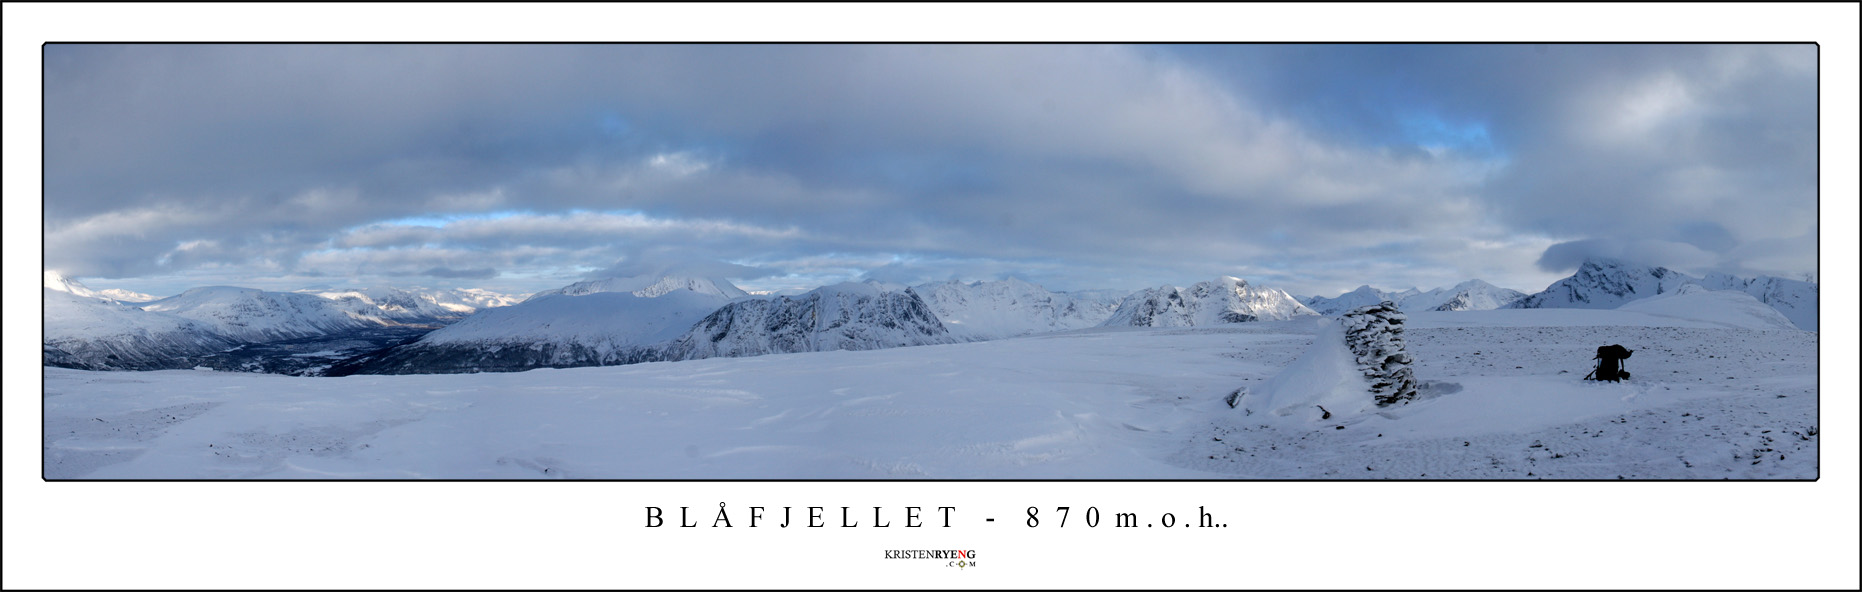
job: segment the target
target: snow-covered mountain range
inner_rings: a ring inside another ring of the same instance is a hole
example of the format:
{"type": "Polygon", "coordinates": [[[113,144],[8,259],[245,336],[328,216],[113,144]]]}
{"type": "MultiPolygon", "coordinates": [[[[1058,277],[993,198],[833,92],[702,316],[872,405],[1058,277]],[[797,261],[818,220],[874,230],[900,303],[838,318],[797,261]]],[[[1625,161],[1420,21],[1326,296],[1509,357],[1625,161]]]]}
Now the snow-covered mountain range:
{"type": "Polygon", "coordinates": [[[337,302],[346,310],[359,315],[377,317],[400,324],[441,326],[456,321],[482,309],[513,305],[522,299],[479,289],[426,290],[376,286],[378,287],[300,291],[337,302]]]}
{"type": "Polygon", "coordinates": [[[543,293],[514,306],[481,312],[411,343],[352,359],[331,368],[330,374],[387,374],[513,371],[544,367],[573,367],[815,351],[878,349],[958,341],[911,288],[892,292],[877,284],[843,284],[820,288],[798,296],[750,297],[726,280],[676,277],[598,279],[543,293]]]}
{"type": "Polygon", "coordinates": [[[1459,284],[1448,290],[1448,296],[1440,301],[1423,300],[1424,293],[1403,302],[1399,302],[1399,308],[1404,308],[1406,302],[1412,302],[1408,306],[1415,310],[1452,311],[1489,310],[1501,308],[1525,296],[1522,292],[1495,286],[1479,279],[1475,279],[1459,284]]]}
{"type": "Polygon", "coordinates": [[[1111,316],[1123,299],[1123,295],[1106,292],[1051,292],[1040,286],[1013,278],[999,281],[963,283],[955,280],[922,284],[912,288],[951,333],[967,340],[993,339],[1086,328],[1097,326],[1111,316]]]}
{"type": "Polygon", "coordinates": [[[662,345],[684,334],[693,324],[732,300],[723,294],[742,292],[723,280],[692,281],[681,278],[628,279],[578,283],[579,289],[544,292],[512,306],[488,309],[424,336],[419,341],[349,360],[330,369],[333,374],[364,373],[443,373],[522,370],[543,367],[569,367],[623,364],[663,360],[662,345]],[[659,285],[685,285],[689,288],[664,291],[640,289],[659,285]],[[629,287],[623,290],[602,290],[598,284],[629,287]]]}
{"type": "Polygon", "coordinates": [[[308,294],[263,291],[257,289],[217,286],[190,289],[178,295],[149,302],[140,306],[141,310],[166,313],[205,324],[215,332],[241,342],[258,343],[352,332],[392,324],[390,320],[342,304],[337,301],[308,294]]]}
{"type": "Polygon", "coordinates": [[[1617,308],[1636,300],[1676,292],[1686,285],[1696,285],[1711,290],[1740,291],[1775,309],[1801,330],[1818,331],[1818,286],[1809,282],[1766,276],[1748,279],[1719,274],[1696,278],[1662,267],[1631,264],[1620,260],[1601,258],[1585,260],[1573,275],[1554,283],[1543,291],[1529,295],[1510,304],[1508,308],[1577,308],[1606,309],[1617,308]]]}
{"type": "Polygon", "coordinates": [[[1136,292],[1125,299],[1102,326],[1175,327],[1202,326],[1230,323],[1285,320],[1304,315],[1319,314],[1281,290],[1253,286],[1244,280],[1232,277],[1224,277],[1211,281],[1200,282],[1188,288],[1179,288],[1168,285],[1136,292]]]}
{"type": "Polygon", "coordinates": [[[1301,299],[1302,303],[1323,315],[1337,316],[1364,306],[1374,305],[1384,301],[1394,302],[1403,311],[1443,311],[1488,310],[1499,308],[1523,296],[1521,292],[1495,286],[1475,278],[1450,288],[1438,288],[1423,292],[1414,288],[1398,292],[1381,291],[1367,285],[1333,298],[1318,296],[1301,299]]]}
{"type": "Polygon", "coordinates": [[[514,298],[482,290],[406,290],[386,287],[361,290],[328,290],[311,293],[277,292],[235,287],[207,287],[191,289],[175,296],[142,302],[130,300],[139,294],[120,290],[96,290],[53,271],[45,271],[44,350],[46,364],[80,368],[147,369],[190,367],[200,357],[246,345],[321,338],[338,339],[361,332],[388,327],[444,325],[486,306],[512,302],[514,298]]]}
{"type": "Polygon", "coordinates": [[[384,287],[277,292],[231,287],[196,288],[171,297],[133,304],[134,293],[101,291],[46,271],[44,359],[48,365],[106,369],[188,368],[187,361],[245,345],[274,344],[243,357],[322,353],[335,374],[503,371],[846,349],[855,350],[997,339],[1094,327],[1191,327],[1333,314],[1388,301],[1409,312],[1550,308],[1638,308],[1657,304],[1626,306],[1654,296],[1689,296],[1657,306],[1741,310],[1741,328],[1772,328],[1780,318],[1806,331],[1817,328],[1817,284],[1774,277],[1744,278],[1722,275],[1696,278],[1668,269],[1593,258],[1572,275],[1529,297],[1477,279],[1428,291],[1383,292],[1367,285],[1333,298],[1297,298],[1229,276],[1183,288],[1163,286],[1120,296],[1107,291],[1058,293],[1018,279],[981,282],[933,282],[912,287],[874,282],[829,286],[793,296],[751,295],[721,278],[646,276],[582,281],[523,299],[481,290],[433,290],[384,287]],[[294,350],[314,341],[364,335],[371,341],[322,350],[294,350]],[[1775,317],[1748,310],[1756,303],[1769,309],[1775,317]],[[1700,296],[1701,290],[1726,294],[1700,296]]]}
{"type": "Polygon", "coordinates": [[[1528,295],[1510,304],[1508,308],[1569,308],[1614,309],[1632,300],[1673,292],[1685,284],[1696,283],[1693,278],[1666,268],[1631,265],[1620,261],[1607,259],[1589,259],[1582,263],[1573,276],[1557,281],[1540,292],[1528,295]]]}

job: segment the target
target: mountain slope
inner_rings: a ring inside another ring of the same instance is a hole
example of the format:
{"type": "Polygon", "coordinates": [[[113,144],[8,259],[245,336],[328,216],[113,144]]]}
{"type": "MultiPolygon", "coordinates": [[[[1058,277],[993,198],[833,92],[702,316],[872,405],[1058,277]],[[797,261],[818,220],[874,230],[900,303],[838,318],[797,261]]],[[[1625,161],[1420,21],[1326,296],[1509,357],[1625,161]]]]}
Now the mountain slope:
{"type": "Polygon", "coordinates": [[[243,342],[262,342],[340,334],[393,324],[386,319],[348,308],[334,301],[309,294],[270,292],[255,289],[219,286],[190,289],[179,295],[139,305],[144,311],[165,313],[201,322],[218,334],[243,342]]]}
{"type": "Polygon", "coordinates": [[[1746,279],[1723,274],[1711,274],[1700,281],[1701,285],[1713,290],[1734,290],[1743,292],[1776,309],[1793,323],[1797,328],[1809,331],[1819,331],[1819,293],[1818,284],[1769,276],[1746,279]]]}
{"type": "Polygon", "coordinates": [[[518,299],[481,290],[421,290],[378,286],[369,288],[310,291],[304,292],[334,301],[343,309],[357,315],[383,318],[398,324],[419,325],[446,325],[484,308],[514,304],[518,299]]]}
{"type": "Polygon", "coordinates": [[[330,375],[484,372],[518,371],[544,367],[572,367],[623,364],[663,360],[662,345],[684,334],[697,321],[731,301],[724,294],[743,293],[723,280],[690,282],[677,278],[629,279],[583,282],[561,289],[543,292],[512,306],[487,309],[424,336],[420,341],[365,355],[331,366],[330,375]],[[647,289],[655,287],[680,286],[669,290],[647,289]]]}
{"type": "MultiPolygon", "coordinates": [[[[1419,310],[1450,311],[1491,310],[1506,306],[1526,295],[1518,291],[1498,287],[1478,279],[1474,279],[1457,285],[1449,290],[1448,297],[1437,303],[1427,303],[1417,302],[1414,309],[1419,310]]],[[[1404,303],[1399,303],[1401,308],[1404,303]]]]}
{"type": "Polygon", "coordinates": [[[1544,291],[1524,297],[1510,304],[1506,308],[1617,308],[1635,300],[1675,292],[1686,285],[1697,285],[1713,291],[1742,291],[1776,310],[1801,330],[1818,330],[1818,286],[1811,283],[1768,276],[1746,279],[1723,274],[1713,274],[1704,278],[1695,278],[1666,268],[1631,265],[1618,260],[1594,258],[1585,261],[1574,275],[1554,283],[1544,291]]]}
{"type": "Polygon", "coordinates": [[[1305,300],[1305,305],[1321,315],[1337,316],[1364,306],[1374,305],[1384,301],[1396,301],[1399,297],[1396,293],[1384,292],[1363,284],[1358,288],[1334,298],[1314,297],[1305,300]]]}
{"type": "Polygon", "coordinates": [[[738,301],[713,312],[668,346],[668,358],[684,360],[719,357],[740,357],[779,353],[845,350],[867,350],[958,342],[913,289],[893,292],[868,284],[846,283],[820,288],[800,296],[738,301]]]}
{"type": "Polygon", "coordinates": [[[1711,290],[1695,284],[1688,284],[1671,293],[1635,300],[1620,306],[1618,310],[1636,312],[1664,317],[1704,321],[1729,328],[1759,330],[1796,330],[1797,326],[1781,312],[1744,292],[1733,290],[1711,290]]]}
{"type": "Polygon", "coordinates": [[[951,333],[965,339],[993,339],[1093,327],[1105,321],[1115,311],[1120,299],[1097,293],[1075,293],[1051,292],[1039,286],[1013,278],[999,281],[964,283],[954,281],[927,283],[912,288],[951,333]]]}
{"type": "Polygon", "coordinates": [[[1572,308],[1611,309],[1635,299],[1673,292],[1682,285],[1693,282],[1693,278],[1666,268],[1633,265],[1613,259],[1593,258],[1585,261],[1574,275],[1554,283],[1543,291],[1523,297],[1509,304],[1506,308],[1572,308]]]}
{"type": "Polygon", "coordinates": [[[213,353],[238,345],[235,341],[219,334],[206,324],[168,314],[146,311],[138,308],[53,288],[43,290],[43,363],[52,366],[99,370],[142,370],[191,368],[195,364],[189,358],[213,353]]]}
{"type": "Polygon", "coordinates": [[[1179,327],[1260,321],[1288,320],[1295,317],[1319,314],[1279,289],[1255,287],[1238,278],[1224,277],[1213,281],[1201,282],[1186,289],[1169,286],[1142,290],[1127,297],[1118,308],[1101,326],[1179,327]]]}

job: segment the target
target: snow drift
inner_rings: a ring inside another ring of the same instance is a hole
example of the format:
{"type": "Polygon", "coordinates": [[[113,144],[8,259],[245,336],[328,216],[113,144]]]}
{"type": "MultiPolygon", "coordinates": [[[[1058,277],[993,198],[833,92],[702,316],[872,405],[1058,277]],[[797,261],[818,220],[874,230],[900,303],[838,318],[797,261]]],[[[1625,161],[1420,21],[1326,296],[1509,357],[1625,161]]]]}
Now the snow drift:
{"type": "Polygon", "coordinates": [[[1617,310],[1683,319],[1696,320],[1732,328],[1760,330],[1793,330],[1797,328],[1790,319],[1771,306],[1744,292],[1725,290],[1710,290],[1690,283],[1673,293],[1631,301],[1621,306],[1617,310]]]}

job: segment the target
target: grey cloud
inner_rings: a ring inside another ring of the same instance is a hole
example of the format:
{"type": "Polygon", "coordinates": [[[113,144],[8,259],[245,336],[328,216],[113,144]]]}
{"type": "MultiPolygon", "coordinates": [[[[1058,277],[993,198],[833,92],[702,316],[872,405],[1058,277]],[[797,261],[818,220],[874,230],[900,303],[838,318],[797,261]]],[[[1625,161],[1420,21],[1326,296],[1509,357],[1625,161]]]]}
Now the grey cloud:
{"type": "Polygon", "coordinates": [[[1560,243],[1548,247],[1537,263],[1540,268],[1548,272],[1566,272],[1576,269],[1586,258],[1597,257],[1616,259],[1635,264],[1675,268],[1679,270],[1693,270],[1712,266],[1720,258],[1691,244],[1649,239],[1632,240],[1602,239],[1587,239],[1560,243]]]}
{"type": "Polygon", "coordinates": [[[498,276],[497,270],[490,268],[462,269],[456,269],[441,267],[433,267],[421,272],[421,275],[440,278],[461,279],[487,279],[498,276]]]}
{"type": "Polygon", "coordinates": [[[390,273],[489,268],[544,284],[587,272],[693,266],[773,280],[793,274],[869,274],[901,254],[928,268],[917,276],[987,279],[1021,264],[1050,284],[1092,287],[1191,281],[1233,269],[1293,283],[1329,286],[1351,276],[1434,277],[1516,265],[1522,282],[1543,277],[1530,263],[1554,237],[1665,241],[1716,254],[1713,265],[1793,268],[1815,263],[1794,238],[1815,234],[1815,55],[1790,46],[1329,46],[1125,47],[1121,46],[349,45],[53,45],[46,48],[46,246],[48,263],[119,276],[180,273],[178,266],[243,266],[255,275],[390,273]],[[1451,131],[1480,128],[1487,138],[1425,151],[1411,135],[1437,121],[1451,131]],[[1679,96],[1682,108],[1638,133],[1611,135],[1612,124],[1679,96]],[[382,222],[417,216],[465,217],[439,229],[382,222]],[[812,266],[829,253],[878,262],[856,267],[812,266]],[[1422,245],[1429,237],[1455,237],[1492,246],[1422,245]]]}
{"type": "Polygon", "coordinates": [[[584,274],[583,278],[592,279],[623,277],[674,275],[694,277],[711,277],[741,280],[755,280],[779,274],[779,270],[762,267],[737,264],[695,254],[684,248],[667,245],[657,245],[652,247],[629,249],[627,254],[610,266],[584,274]]]}

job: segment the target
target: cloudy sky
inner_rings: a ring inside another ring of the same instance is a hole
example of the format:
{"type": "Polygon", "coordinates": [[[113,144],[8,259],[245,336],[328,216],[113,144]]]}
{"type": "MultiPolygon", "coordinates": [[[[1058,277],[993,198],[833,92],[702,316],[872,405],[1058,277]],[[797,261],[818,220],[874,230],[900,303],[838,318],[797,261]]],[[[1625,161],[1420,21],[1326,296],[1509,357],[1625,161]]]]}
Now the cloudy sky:
{"type": "Polygon", "coordinates": [[[1818,48],[1814,45],[44,45],[44,265],[90,284],[165,295],[203,284],[280,289],[381,284],[532,292],[595,276],[682,273],[724,277],[749,290],[806,288],[848,280],[922,281],[1020,278],[1060,290],[1183,285],[1228,274],[1304,295],[1334,295],[1366,283],[1385,289],[1447,286],[1473,277],[1527,292],[1544,288],[1589,255],[1606,255],[1688,271],[1801,277],[1818,271],[1818,48]]]}

